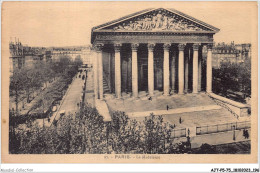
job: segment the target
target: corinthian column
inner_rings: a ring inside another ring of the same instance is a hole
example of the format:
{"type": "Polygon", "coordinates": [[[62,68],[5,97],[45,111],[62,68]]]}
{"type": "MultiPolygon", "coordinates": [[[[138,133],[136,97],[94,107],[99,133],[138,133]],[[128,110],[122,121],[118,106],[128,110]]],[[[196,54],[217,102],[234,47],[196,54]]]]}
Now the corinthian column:
{"type": "Polygon", "coordinates": [[[199,93],[201,90],[201,78],[202,68],[201,70],[202,66],[201,67],[202,63],[202,48],[199,49],[199,53],[198,68],[198,89],[199,93]]]}
{"type": "Polygon", "coordinates": [[[99,95],[99,99],[102,100],[103,98],[103,69],[102,54],[102,49],[104,45],[102,44],[97,44],[96,46],[96,50],[98,63],[97,68],[98,66],[98,81],[99,95]]]}
{"type": "Polygon", "coordinates": [[[213,92],[212,91],[212,46],[213,46],[212,44],[208,44],[207,47],[208,51],[207,49],[208,53],[207,51],[207,73],[206,77],[207,75],[207,80],[206,91],[209,93],[213,92]]]}
{"type": "Polygon", "coordinates": [[[93,59],[93,72],[94,72],[93,76],[94,80],[93,79],[94,83],[94,91],[95,99],[98,99],[98,92],[99,94],[98,89],[98,59],[96,47],[94,45],[94,50],[96,50],[94,54],[95,55],[93,59]]]}
{"type": "Polygon", "coordinates": [[[176,76],[175,75],[176,71],[175,73],[176,63],[175,65],[177,56],[177,51],[172,52],[174,53],[174,56],[172,56],[171,69],[171,78],[172,88],[171,88],[174,94],[175,90],[175,78],[176,76]]]}
{"type": "Polygon", "coordinates": [[[198,93],[198,54],[199,44],[193,44],[193,93],[198,93]]]}
{"type": "Polygon", "coordinates": [[[116,44],[114,45],[115,51],[115,90],[116,96],[117,98],[121,98],[121,64],[120,49],[122,45],[120,44],[116,44]]]}
{"type": "Polygon", "coordinates": [[[178,70],[178,91],[179,89],[178,93],[180,94],[183,94],[184,90],[184,52],[185,44],[179,44],[178,47],[179,51],[179,55],[178,70]]]}
{"type": "Polygon", "coordinates": [[[131,44],[132,52],[132,91],[133,97],[136,97],[134,98],[138,97],[138,67],[137,54],[138,46],[140,45],[136,44],[131,44]]]}
{"type": "Polygon", "coordinates": [[[188,93],[189,76],[189,60],[191,55],[190,51],[191,52],[190,48],[188,48],[188,52],[184,58],[185,67],[184,68],[184,83],[185,83],[184,85],[184,89],[185,93],[188,93]]]}
{"type": "Polygon", "coordinates": [[[164,85],[164,95],[167,96],[169,95],[169,84],[170,86],[169,81],[169,49],[171,45],[169,44],[165,44],[163,45],[164,51],[164,58],[163,69],[163,73],[164,79],[163,77],[164,85]]]}
{"type": "Polygon", "coordinates": [[[150,96],[153,96],[154,94],[154,52],[153,54],[155,44],[148,44],[148,91],[150,96]]]}

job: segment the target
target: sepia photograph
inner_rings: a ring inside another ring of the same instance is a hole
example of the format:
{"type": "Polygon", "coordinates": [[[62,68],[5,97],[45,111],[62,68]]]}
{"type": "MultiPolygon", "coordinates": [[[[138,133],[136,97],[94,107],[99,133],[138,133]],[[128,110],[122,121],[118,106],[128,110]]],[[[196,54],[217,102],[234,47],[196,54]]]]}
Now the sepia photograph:
{"type": "Polygon", "coordinates": [[[258,29],[258,2],[241,1],[237,2],[175,2],[171,1],[153,2],[39,2],[20,2],[2,2],[2,151],[2,161],[6,163],[220,163],[256,163],[258,152],[258,113],[257,109],[258,97],[258,29]]]}

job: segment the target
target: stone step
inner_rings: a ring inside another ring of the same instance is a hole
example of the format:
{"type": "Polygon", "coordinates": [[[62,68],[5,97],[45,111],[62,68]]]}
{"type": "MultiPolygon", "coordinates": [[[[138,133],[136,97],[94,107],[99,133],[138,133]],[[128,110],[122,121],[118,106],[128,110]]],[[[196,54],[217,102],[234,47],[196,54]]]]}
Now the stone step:
{"type": "Polygon", "coordinates": [[[122,94],[122,98],[125,99],[126,99],[131,97],[131,93],[127,93],[123,92],[122,94]]]}
{"type": "Polygon", "coordinates": [[[161,96],[162,94],[163,96],[163,92],[157,91],[159,92],[154,92],[154,96],[157,97],[161,96]]]}
{"type": "Polygon", "coordinates": [[[147,97],[148,93],[145,91],[140,91],[138,94],[139,97],[147,97]]]}
{"type": "Polygon", "coordinates": [[[115,95],[111,94],[104,94],[104,98],[107,99],[114,99],[115,97],[115,95]]]}

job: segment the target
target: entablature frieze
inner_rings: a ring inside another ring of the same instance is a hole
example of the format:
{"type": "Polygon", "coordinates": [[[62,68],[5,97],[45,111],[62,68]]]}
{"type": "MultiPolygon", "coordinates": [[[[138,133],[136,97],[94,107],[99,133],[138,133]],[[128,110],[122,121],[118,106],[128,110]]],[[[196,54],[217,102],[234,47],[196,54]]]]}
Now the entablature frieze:
{"type": "Polygon", "coordinates": [[[106,35],[100,34],[102,35],[96,35],[95,42],[103,43],[107,44],[122,43],[213,43],[213,35],[183,35],[179,34],[173,35],[106,35]]]}

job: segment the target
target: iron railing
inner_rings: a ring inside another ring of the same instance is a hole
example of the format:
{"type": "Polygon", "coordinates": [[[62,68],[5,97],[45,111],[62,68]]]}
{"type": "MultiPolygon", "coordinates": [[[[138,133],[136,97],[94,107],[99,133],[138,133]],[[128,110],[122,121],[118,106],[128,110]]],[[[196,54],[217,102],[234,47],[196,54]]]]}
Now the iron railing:
{"type": "Polygon", "coordinates": [[[172,131],[171,136],[172,138],[185,137],[186,137],[186,128],[181,128],[183,129],[176,129],[172,131]]]}
{"type": "Polygon", "coordinates": [[[196,127],[196,135],[200,135],[214,133],[229,131],[235,130],[246,129],[251,128],[251,122],[249,121],[244,121],[242,122],[237,122],[221,124],[214,125],[200,126],[196,127]]]}

